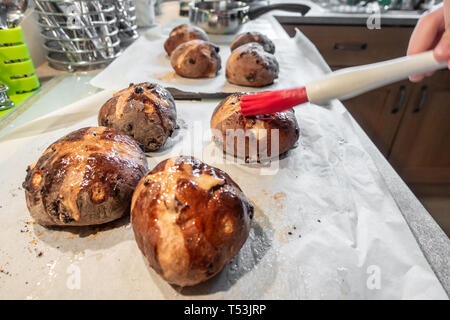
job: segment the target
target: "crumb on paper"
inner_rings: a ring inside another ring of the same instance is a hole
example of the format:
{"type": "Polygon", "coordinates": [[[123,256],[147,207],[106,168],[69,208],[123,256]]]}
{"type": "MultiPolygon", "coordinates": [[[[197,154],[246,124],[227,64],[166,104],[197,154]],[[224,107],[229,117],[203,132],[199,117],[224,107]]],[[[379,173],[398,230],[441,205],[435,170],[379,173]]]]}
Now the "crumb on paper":
{"type": "MultiPolygon", "coordinates": [[[[22,233],[26,233],[29,238],[28,244],[32,245],[32,247],[28,246],[24,248],[27,249],[30,254],[35,254],[37,258],[38,257],[41,257],[43,254],[43,252],[39,250],[37,244],[38,244],[38,240],[32,230],[30,230],[29,226],[37,223],[33,221],[26,221],[24,226],[23,227],[20,231],[22,233]]],[[[39,231],[38,233],[37,231],[37,236],[43,235],[43,231],[39,231]]]]}
{"type": "Polygon", "coordinates": [[[21,230],[20,228],[20,232],[22,233],[26,233],[30,236],[32,235],[32,231],[29,229],[29,225],[32,223],[26,222],[25,223],[25,224],[21,230]]]}
{"type": "Polygon", "coordinates": [[[4,270],[1,266],[0,268],[0,273],[3,274],[7,275],[8,276],[12,276],[12,274],[8,271],[4,270]]]}

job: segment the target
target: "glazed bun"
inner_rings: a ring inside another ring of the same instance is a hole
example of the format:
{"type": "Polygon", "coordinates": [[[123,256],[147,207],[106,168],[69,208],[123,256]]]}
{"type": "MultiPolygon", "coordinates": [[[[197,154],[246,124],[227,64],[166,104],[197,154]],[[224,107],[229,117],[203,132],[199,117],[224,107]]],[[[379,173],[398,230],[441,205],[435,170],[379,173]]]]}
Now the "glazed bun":
{"type": "Polygon", "coordinates": [[[182,24],[174,28],[169,35],[168,39],[164,42],[164,50],[168,53],[169,57],[178,45],[193,40],[200,40],[209,41],[207,34],[200,28],[186,24],[182,24]]]}
{"type": "Polygon", "coordinates": [[[117,130],[104,127],[88,127],[73,132],[58,140],[48,147],[36,163],[28,167],[26,179],[23,184],[28,208],[31,215],[38,223],[44,226],[80,226],[100,224],[114,220],[128,214],[134,188],[147,171],[147,159],[135,140],[127,135],[117,130]]]}
{"type": "Polygon", "coordinates": [[[159,85],[146,82],[134,85],[132,83],[128,88],[115,93],[101,108],[98,115],[98,124],[120,130],[135,138],[141,144],[144,151],[155,151],[162,147],[177,127],[176,120],[176,109],[174,100],[169,91],[159,85]]]}
{"type": "Polygon", "coordinates": [[[217,145],[223,148],[224,152],[240,158],[245,158],[246,160],[257,161],[276,157],[285,153],[294,146],[299,137],[299,129],[295,114],[293,109],[268,115],[260,116],[244,117],[241,112],[240,103],[241,94],[236,93],[224,99],[216,108],[213,113],[210,123],[213,139],[217,145]]]}
{"type": "Polygon", "coordinates": [[[240,34],[233,40],[233,41],[230,46],[231,52],[240,46],[241,46],[245,44],[254,42],[260,44],[267,53],[274,54],[275,52],[275,46],[273,42],[266,36],[263,34],[259,32],[248,32],[240,34]]]}
{"type": "Polygon", "coordinates": [[[237,184],[224,172],[208,165],[192,157],[181,156],[168,159],[160,163],[140,181],[133,195],[131,213],[131,221],[138,246],[154,270],[169,283],[181,286],[192,286],[213,277],[236,255],[247,239],[253,215],[253,208],[237,184]]]}
{"type": "Polygon", "coordinates": [[[182,77],[191,78],[206,78],[215,77],[221,68],[221,59],[218,53],[220,48],[209,42],[201,40],[191,40],[193,41],[186,42],[178,46],[173,52],[171,56],[171,64],[176,73],[182,77]]]}
{"type": "Polygon", "coordinates": [[[252,42],[240,46],[233,51],[232,52],[226,64],[226,76],[229,82],[238,85],[254,87],[262,87],[273,83],[276,78],[278,78],[279,66],[275,56],[265,51],[260,44],[252,42]]]}

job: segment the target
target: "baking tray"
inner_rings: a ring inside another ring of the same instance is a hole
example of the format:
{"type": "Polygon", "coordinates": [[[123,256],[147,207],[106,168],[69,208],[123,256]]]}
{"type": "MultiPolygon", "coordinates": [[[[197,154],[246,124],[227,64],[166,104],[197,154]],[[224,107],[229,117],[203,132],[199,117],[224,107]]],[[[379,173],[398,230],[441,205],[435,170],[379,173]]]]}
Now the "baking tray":
{"type": "Polygon", "coordinates": [[[225,76],[226,63],[230,55],[230,43],[236,35],[209,35],[211,41],[219,47],[222,67],[215,78],[190,79],[184,78],[176,74],[171,66],[170,59],[163,47],[169,33],[171,29],[185,21],[178,19],[170,22],[162,31],[153,29],[143,33],[141,37],[124,51],[122,55],[113,62],[104,70],[91,80],[91,85],[103,89],[120,89],[132,82],[136,83],[145,81],[156,82],[166,87],[171,87],[184,91],[211,93],[273,90],[291,87],[300,86],[304,84],[305,75],[298,74],[299,59],[303,54],[302,49],[293,42],[279,24],[272,18],[268,19],[257,19],[245,24],[241,32],[258,31],[266,35],[275,43],[276,49],[275,56],[280,66],[278,79],[272,84],[261,88],[240,86],[229,83],[225,76]]]}
{"type": "Polygon", "coordinates": [[[104,91],[11,131],[0,140],[0,165],[14,164],[1,172],[0,190],[4,196],[0,203],[0,244],[0,298],[37,299],[289,299],[384,299],[407,298],[446,299],[446,294],[427,262],[369,155],[365,152],[347,119],[342,105],[336,101],[327,108],[308,104],[298,109],[297,116],[301,130],[301,136],[297,146],[283,159],[272,164],[272,170],[253,165],[225,161],[222,152],[210,142],[208,134],[209,119],[218,101],[196,102],[177,102],[180,129],[162,151],[148,154],[149,168],[168,157],[180,154],[190,154],[224,170],[239,184],[255,206],[255,216],[248,240],[237,256],[214,278],[197,286],[182,288],[169,285],[150,269],[136,245],[128,217],[102,226],[79,228],[44,228],[34,223],[27,211],[22,187],[26,166],[36,160],[49,144],[63,135],[81,127],[95,125],[98,108],[111,96],[112,91],[104,91]]]}
{"type": "MultiPolygon", "coordinates": [[[[95,125],[99,107],[113,94],[108,89],[12,130],[0,139],[0,165],[8,170],[1,170],[0,191],[4,196],[0,202],[0,244],[0,299],[249,299],[448,299],[444,289],[425,258],[372,158],[361,144],[349,114],[338,100],[326,106],[307,105],[297,108],[296,116],[300,127],[300,138],[296,146],[283,158],[267,167],[224,159],[222,151],[210,141],[209,120],[218,100],[187,102],[176,101],[180,128],[161,151],[147,154],[150,169],[165,158],[180,154],[192,155],[227,172],[240,186],[255,206],[255,214],[248,240],[238,254],[217,276],[197,286],[182,288],[167,284],[148,265],[137,247],[128,216],[103,226],[73,228],[44,228],[34,223],[28,213],[22,187],[27,165],[33,163],[50,144],[65,134],[82,127],[95,125]]],[[[314,47],[303,35],[299,34],[292,42],[302,50],[295,73],[301,81],[308,81],[330,71],[314,47]]]]}

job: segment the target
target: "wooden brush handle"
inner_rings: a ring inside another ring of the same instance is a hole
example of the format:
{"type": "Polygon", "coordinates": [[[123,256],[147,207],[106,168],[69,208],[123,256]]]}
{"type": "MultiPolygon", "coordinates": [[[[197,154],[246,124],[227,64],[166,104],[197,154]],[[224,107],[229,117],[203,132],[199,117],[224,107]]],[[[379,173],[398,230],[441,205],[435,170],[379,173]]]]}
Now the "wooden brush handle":
{"type": "Polygon", "coordinates": [[[418,54],[385,61],[383,62],[343,69],[333,72],[318,80],[312,82],[306,85],[306,91],[310,102],[319,104],[336,98],[344,100],[361,94],[376,88],[407,78],[411,75],[419,74],[440,69],[447,68],[448,61],[438,61],[435,59],[432,51],[428,51],[423,53],[418,54]]]}

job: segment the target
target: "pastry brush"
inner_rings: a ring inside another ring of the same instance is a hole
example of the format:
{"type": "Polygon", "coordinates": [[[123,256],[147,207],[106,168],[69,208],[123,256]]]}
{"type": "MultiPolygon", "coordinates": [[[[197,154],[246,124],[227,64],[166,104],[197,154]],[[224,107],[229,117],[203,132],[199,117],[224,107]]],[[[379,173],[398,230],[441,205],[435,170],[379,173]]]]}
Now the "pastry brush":
{"type": "Polygon", "coordinates": [[[351,98],[371,90],[406,78],[412,75],[419,74],[440,69],[447,68],[448,61],[438,61],[435,59],[432,51],[427,52],[385,61],[377,63],[343,69],[330,73],[319,79],[311,82],[300,88],[289,89],[246,94],[241,97],[241,112],[245,116],[261,115],[284,111],[302,103],[310,102],[319,105],[333,99],[346,99],[351,98]]]}

